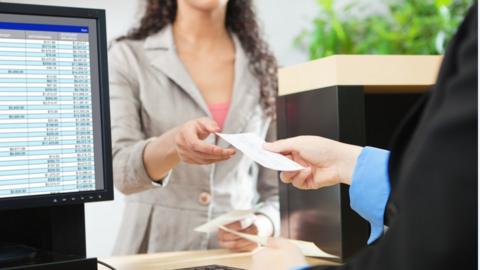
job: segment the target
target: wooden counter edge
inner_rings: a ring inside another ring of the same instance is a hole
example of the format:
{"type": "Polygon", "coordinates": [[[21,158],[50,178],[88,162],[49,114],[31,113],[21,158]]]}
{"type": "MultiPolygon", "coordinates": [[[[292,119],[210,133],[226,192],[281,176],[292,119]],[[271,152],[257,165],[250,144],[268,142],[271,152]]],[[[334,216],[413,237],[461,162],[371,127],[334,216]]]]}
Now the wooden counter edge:
{"type": "MultiPolygon", "coordinates": [[[[216,264],[246,269],[250,268],[252,252],[248,253],[237,253],[222,249],[218,249],[214,250],[186,251],[146,254],[131,255],[121,256],[116,256],[101,258],[98,259],[107,263],[119,270],[149,270],[172,269],[198,266],[216,264]]],[[[307,258],[307,262],[312,265],[316,265],[320,264],[325,265],[334,265],[338,263],[318,258],[307,258]]],[[[108,269],[100,265],[99,265],[99,269],[108,269]]]]}
{"type": "Polygon", "coordinates": [[[348,86],[352,85],[357,86],[363,86],[368,90],[372,92],[378,91],[409,92],[421,92],[430,87],[435,83],[440,65],[443,58],[441,55],[336,55],[309,62],[279,69],[278,77],[279,87],[279,96],[332,86],[348,86]]]}

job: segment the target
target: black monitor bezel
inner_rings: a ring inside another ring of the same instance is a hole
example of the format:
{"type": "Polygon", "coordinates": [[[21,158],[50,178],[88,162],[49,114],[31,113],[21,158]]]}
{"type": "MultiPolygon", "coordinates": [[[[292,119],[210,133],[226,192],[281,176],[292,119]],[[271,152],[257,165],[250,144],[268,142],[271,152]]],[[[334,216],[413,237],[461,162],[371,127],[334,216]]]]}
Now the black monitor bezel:
{"type": "Polygon", "coordinates": [[[113,200],[113,185],[112,162],[111,137],[110,119],[109,98],[109,89],[106,28],[106,18],[104,10],[96,9],[51,6],[8,3],[2,2],[0,5],[0,13],[8,14],[31,15],[58,17],[66,17],[95,19],[97,23],[98,66],[99,75],[100,99],[100,112],[102,132],[102,151],[103,169],[104,189],[102,190],[61,193],[15,197],[0,198],[0,210],[48,206],[61,205],[79,204],[98,201],[113,200]]]}

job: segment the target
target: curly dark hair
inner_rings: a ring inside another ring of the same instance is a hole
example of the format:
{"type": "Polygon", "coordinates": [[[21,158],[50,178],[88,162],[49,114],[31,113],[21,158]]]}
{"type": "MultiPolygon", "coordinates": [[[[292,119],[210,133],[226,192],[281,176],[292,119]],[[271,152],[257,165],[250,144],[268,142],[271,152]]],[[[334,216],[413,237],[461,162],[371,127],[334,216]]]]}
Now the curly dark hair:
{"type": "MultiPolygon", "coordinates": [[[[251,0],[229,0],[227,6],[225,24],[228,31],[237,35],[240,41],[241,45],[249,60],[249,67],[252,73],[259,82],[260,88],[262,106],[266,115],[275,118],[275,99],[277,92],[277,63],[275,58],[271,52],[268,45],[261,37],[259,27],[256,19],[256,15],[253,9],[251,0]]],[[[129,39],[136,40],[141,40],[163,29],[165,26],[174,22],[176,16],[177,6],[177,0],[147,0],[145,15],[141,18],[139,26],[130,30],[127,35],[119,38],[117,40],[129,39]]]]}

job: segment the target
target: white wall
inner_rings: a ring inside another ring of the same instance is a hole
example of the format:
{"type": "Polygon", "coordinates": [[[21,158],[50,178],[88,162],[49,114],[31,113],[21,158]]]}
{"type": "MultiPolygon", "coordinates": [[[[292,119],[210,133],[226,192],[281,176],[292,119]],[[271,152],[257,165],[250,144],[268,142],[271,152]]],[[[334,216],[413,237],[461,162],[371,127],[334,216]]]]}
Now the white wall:
{"type": "Polygon", "coordinates": [[[294,64],[305,62],[308,58],[307,54],[294,47],[293,42],[295,38],[303,29],[308,28],[311,23],[312,19],[318,11],[316,0],[257,0],[257,13],[260,19],[261,25],[265,36],[276,56],[279,64],[282,66],[288,66],[294,64]]]}
{"type": "MultiPolygon", "coordinates": [[[[310,21],[316,10],[315,0],[256,0],[260,19],[262,23],[264,32],[280,64],[285,66],[305,61],[308,56],[293,48],[292,43],[294,38],[310,21]]],[[[89,256],[110,256],[121,218],[123,203],[123,196],[116,191],[115,201],[86,204],[87,252],[89,256]]],[[[125,33],[134,20],[138,0],[10,0],[5,2],[9,2],[84,7],[105,9],[107,14],[107,28],[108,40],[125,33]]]]}

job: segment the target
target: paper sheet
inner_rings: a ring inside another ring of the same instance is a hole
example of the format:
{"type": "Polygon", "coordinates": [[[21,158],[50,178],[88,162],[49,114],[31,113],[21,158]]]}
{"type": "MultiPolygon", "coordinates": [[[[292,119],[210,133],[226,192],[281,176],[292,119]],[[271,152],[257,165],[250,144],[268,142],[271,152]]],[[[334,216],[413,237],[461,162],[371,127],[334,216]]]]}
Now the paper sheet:
{"type": "Polygon", "coordinates": [[[235,231],[228,228],[224,226],[219,226],[221,229],[231,233],[245,239],[258,244],[262,246],[266,246],[268,241],[268,237],[255,235],[251,234],[247,234],[235,231]]]}
{"type": "Polygon", "coordinates": [[[296,245],[301,251],[302,252],[304,256],[311,257],[336,258],[340,258],[339,257],[325,252],[318,247],[312,242],[296,240],[293,240],[289,239],[289,241],[296,245]]]}
{"type": "Polygon", "coordinates": [[[265,142],[263,139],[252,133],[229,134],[215,133],[220,137],[242,152],[247,156],[263,166],[270,169],[280,171],[296,171],[304,169],[304,167],[297,163],[280,154],[271,152],[262,148],[265,142]]]}
{"type": "Polygon", "coordinates": [[[198,232],[201,232],[208,233],[217,231],[220,225],[221,226],[226,225],[230,223],[254,216],[254,210],[235,210],[229,212],[214,219],[202,225],[195,228],[194,230],[198,232]]]}
{"type": "MultiPolygon", "coordinates": [[[[333,258],[337,258],[339,257],[325,252],[319,248],[312,242],[303,241],[297,240],[293,240],[287,239],[292,243],[298,247],[304,256],[311,257],[333,258]]],[[[242,233],[240,232],[234,231],[223,226],[219,226],[219,228],[236,235],[245,239],[256,243],[262,246],[266,246],[268,241],[268,237],[242,233]]]]}

